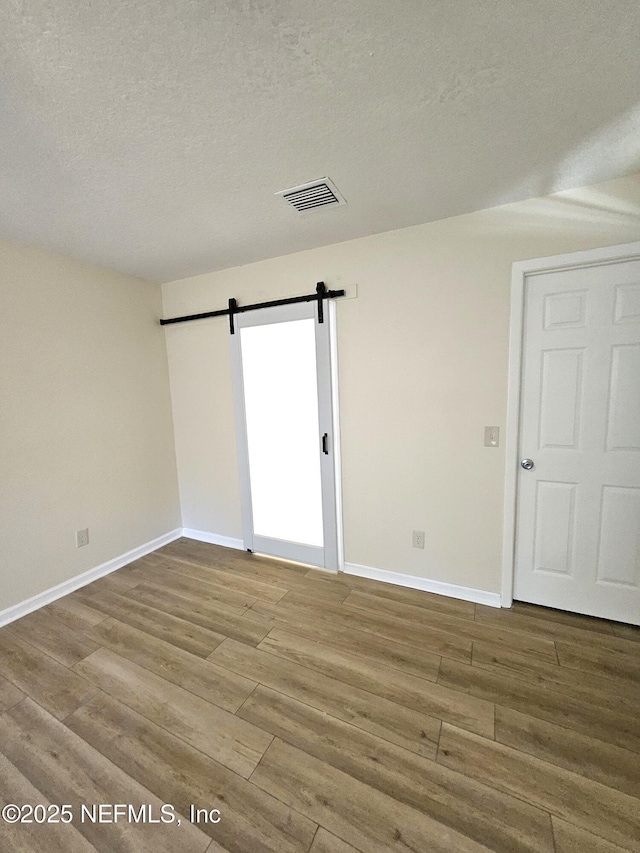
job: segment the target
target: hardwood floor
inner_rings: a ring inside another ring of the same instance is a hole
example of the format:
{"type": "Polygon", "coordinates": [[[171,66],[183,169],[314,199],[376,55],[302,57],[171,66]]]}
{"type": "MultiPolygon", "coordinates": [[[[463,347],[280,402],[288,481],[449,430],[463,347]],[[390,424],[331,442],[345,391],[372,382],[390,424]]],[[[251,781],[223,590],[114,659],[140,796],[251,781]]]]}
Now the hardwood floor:
{"type": "Polygon", "coordinates": [[[70,805],[72,824],[0,823],[0,851],[225,853],[375,853],[379,851],[537,853],[611,853],[640,850],[640,629],[522,604],[504,611],[348,576],[337,576],[183,538],[0,630],[0,803],[70,805]],[[147,822],[115,816],[109,804],[132,804],[135,817],[145,805],[147,822]],[[190,821],[190,807],[220,811],[220,822],[190,821]],[[97,823],[81,808],[102,804],[104,821],[97,823]]]}

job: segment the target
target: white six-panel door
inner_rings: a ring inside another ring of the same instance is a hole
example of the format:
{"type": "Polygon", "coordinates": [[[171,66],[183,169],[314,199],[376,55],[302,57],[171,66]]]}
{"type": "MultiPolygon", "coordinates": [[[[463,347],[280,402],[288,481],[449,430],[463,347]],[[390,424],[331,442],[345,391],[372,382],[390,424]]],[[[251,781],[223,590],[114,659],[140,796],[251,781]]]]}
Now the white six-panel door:
{"type": "Polygon", "coordinates": [[[520,424],[519,460],[531,459],[533,468],[518,468],[514,597],[520,600],[640,625],[640,259],[620,262],[534,274],[526,278],[520,424]]]}

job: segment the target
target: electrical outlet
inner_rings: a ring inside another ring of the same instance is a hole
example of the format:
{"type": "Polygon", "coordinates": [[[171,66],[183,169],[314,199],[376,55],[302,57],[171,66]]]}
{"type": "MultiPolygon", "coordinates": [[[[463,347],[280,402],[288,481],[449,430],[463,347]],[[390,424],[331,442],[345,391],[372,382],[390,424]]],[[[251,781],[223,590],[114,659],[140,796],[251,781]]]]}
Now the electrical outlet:
{"type": "Polygon", "coordinates": [[[85,546],[89,544],[89,532],[88,528],[76,531],[76,546],[79,548],[85,546]]]}
{"type": "Polygon", "coordinates": [[[424,549],[425,545],[425,531],[420,531],[414,530],[412,534],[412,544],[414,548],[424,549]]]}

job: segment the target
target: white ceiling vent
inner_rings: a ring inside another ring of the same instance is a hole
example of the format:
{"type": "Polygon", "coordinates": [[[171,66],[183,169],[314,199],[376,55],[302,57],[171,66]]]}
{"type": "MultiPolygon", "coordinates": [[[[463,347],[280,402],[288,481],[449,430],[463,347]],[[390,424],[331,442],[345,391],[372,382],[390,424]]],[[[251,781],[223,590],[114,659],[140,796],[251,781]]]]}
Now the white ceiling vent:
{"type": "Polygon", "coordinates": [[[346,204],[346,201],[331,180],[325,177],[309,183],[277,192],[275,195],[281,197],[300,213],[307,213],[328,207],[334,207],[346,204]]]}

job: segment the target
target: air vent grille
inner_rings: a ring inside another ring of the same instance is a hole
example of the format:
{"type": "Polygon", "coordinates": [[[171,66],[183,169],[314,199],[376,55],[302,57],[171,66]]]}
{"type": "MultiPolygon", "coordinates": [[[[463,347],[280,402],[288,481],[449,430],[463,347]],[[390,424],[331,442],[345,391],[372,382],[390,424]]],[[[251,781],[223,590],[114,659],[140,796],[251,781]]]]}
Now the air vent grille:
{"type": "Polygon", "coordinates": [[[274,194],[283,198],[286,202],[300,213],[307,213],[327,207],[332,207],[347,204],[344,198],[329,178],[322,179],[278,192],[274,194]]]}

